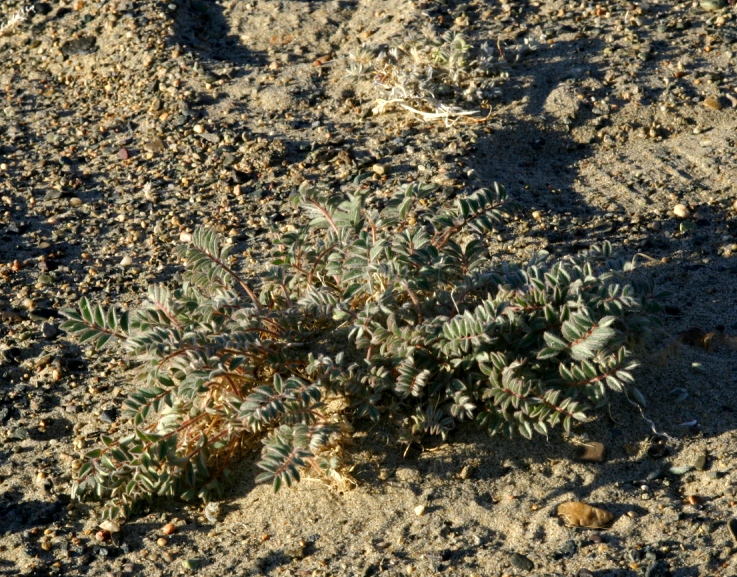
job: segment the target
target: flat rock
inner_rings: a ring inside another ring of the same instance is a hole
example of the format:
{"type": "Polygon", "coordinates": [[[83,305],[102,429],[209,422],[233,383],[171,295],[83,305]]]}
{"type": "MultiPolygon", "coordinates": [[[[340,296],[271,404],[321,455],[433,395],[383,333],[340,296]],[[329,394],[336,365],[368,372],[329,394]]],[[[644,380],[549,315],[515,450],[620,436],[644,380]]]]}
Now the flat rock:
{"type": "Polygon", "coordinates": [[[96,38],[92,36],[81,36],[73,40],[67,42],[62,45],[61,50],[62,53],[67,56],[82,54],[90,54],[97,50],[96,43],[96,38]]]}
{"type": "Polygon", "coordinates": [[[531,571],[534,567],[534,563],[526,556],[516,552],[515,552],[510,555],[510,563],[516,568],[523,571],[531,571]]]}

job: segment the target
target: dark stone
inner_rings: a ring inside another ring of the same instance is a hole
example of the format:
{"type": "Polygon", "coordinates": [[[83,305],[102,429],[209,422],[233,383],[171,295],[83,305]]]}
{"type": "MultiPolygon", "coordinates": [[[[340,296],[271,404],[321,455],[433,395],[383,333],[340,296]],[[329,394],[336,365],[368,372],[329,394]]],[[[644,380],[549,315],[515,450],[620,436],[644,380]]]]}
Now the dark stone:
{"type": "Polygon", "coordinates": [[[53,7],[48,3],[44,2],[41,2],[34,5],[34,11],[38,14],[42,15],[46,15],[50,13],[53,7]]]}
{"type": "Polygon", "coordinates": [[[238,170],[234,168],[231,172],[231,182],[234,184],[243,184],[251,180],[251,178],[249,174],[243,171],[238,170]]]}
{"type": "Polygon", "coordinates": [[[101,412],[100,418],[103,422],[111,424],[117,420],[118,413],[117,415],[117,410],[114,406],[110,408],[106,409],[101,412]]]}
{"type": "Polygon", "coordinates": [[[578,545],[576,541],[572,540],[567,540],[563,545],[554,555],[554,560],[559,560],[563,558],[568,558],[573,556],[577,553],[578,549],[578,545]]]}
{"type": "Polygon", "coordinates": [[[96,42],[96,38],[92,36],[80,36],[79,38],[69,41],[62,45],[61,51],[64,55],[69,56],[80,54],[91,54],[97,50],[96,42]]]}
{"type": "Polygon", "coordinates": [[[516,568],[523,571],[530,571],[534,568],[534,564],[528,557],[516,552],[511,555],[509,559],[511,564],[516,568]]]}
{"type": "Polygon", "coordinates": [[[72,372],[81,371],[86,368],[86,363],[79,359],[72,358],[64,360],[64,364],[65,368],[72,372]]]}
{"type": "Polygon", "coordinates": [[[44,322],[41,327],[43,336],[47,339],[51,339],[55,338],[58,334],[58,330],[55,325],[50,323],[44,322]]]}
{"type": "Polygon", "coordinates": [[[96,556],[101,557],[106,557],[109,555],[109,551],[107,547],[96,545],[93,548],[93,552],[96,556]]]}

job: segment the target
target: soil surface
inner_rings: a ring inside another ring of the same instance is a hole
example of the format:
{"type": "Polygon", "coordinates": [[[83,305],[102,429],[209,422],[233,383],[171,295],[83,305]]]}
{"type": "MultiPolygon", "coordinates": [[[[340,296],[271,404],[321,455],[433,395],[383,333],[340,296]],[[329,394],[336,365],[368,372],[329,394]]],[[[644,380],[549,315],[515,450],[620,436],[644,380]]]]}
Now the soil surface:
{"type": "Polygon", "coordinates": [[[427,575],[681,577],[737,575],[737,465],[737,350],[737,260],[737,147],[736,21],[732,1],[670,2],[459,1],[351,0],[82,0],[30,3],[3,0],[0,17],[0,575],[238,575],[311,576],[427,575]],[[170,281],[180,268],[171,251],[195,227],[206,223],[231,239],[246,271],[256,276],[275,238],[299,217],[286,199],[305,180],[350,193],[354,177],[367,170],[373,174],[365,183],[377,197],[419,180],[439,184],[437,204],[499,181],[521,208],[493,245],[500,259],[523,260],[542,248],[559,257],[607,239],[671,294],[661,332],[643,355],[635,375],[647,405],[641,410],[621,395],[572,435],[525,440],[492,438],[460,426],[445,444],[402,446],[394,430],[358,422],[351,452],[357,486],[335,487],[313,478],[278,493],[254,482],[257,472],[249,460],[235,466],[235,478],[216,513],[205,516],[202,504],[154,502],[108,540],[96,540],[99,504],[70,502],[68,495],[75,466],[101,433],[114,431],[133,362],[112,351],[92,354],[59,330],[61,308],[73,306],[82,295],[106,304],[136,305],[150,283],[170,281]],[[348,74],[361,45],[373,56],[422,29],[459,33],[495,60],[493,77],[481,94],[452,94],[443,102],[477,114],[429,120],[395,105],[375,115],[382,78],[348,74]],[[555,511],[565,501],[582,501],[613,513],[612,525],[599,530],[568,528],[555,511]],[[604,443],[604,462],[581,461],[578,453],[593,442],[604,443]],[[176,532],[164,538],[165,524],[176,524],[176,532]]]}

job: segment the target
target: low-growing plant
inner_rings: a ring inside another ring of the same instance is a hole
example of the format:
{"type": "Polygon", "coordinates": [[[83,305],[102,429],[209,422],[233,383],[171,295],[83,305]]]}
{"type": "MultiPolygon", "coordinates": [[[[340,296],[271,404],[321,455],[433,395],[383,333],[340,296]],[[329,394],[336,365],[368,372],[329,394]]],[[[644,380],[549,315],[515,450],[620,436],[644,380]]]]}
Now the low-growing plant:
{"type": "Polygon", "coordinates": [[[623,281],[628,265],[613,256],[609,243],[554,261],[542,252],[524,266],[493,260],[486,239],[502,223],[509,207],[503,187],[480,190],[432,217],[422,217],[419,202],[435,190],[428,184],[411,184],[385,203],[383,209],[369,208],[361,188],[345,197],[304,184],[292,198],[311,218],[310,223],[278,238],[272,266],[261,279],[259,295],[237,271],[228,249],[213,231],[200,228],[177,253],[186,266],[177,288],[151,287],[145,304],[131,312],[107,311],[82,299],[78,311],[66,310],[64,328],[82,342],[101,347],[116,340],[138,365],[135,390],[124,403],[125,416],[132,421],[134,432],[117,440],[102,435],[101,445],[88,453],[73,483],[73,496],[93,495],[106,501],[107,517],[127,517],[136,503],[156,495],[210,500],[222,487],[220,479],[230,458],[263,442],[258,480],[273,483],[275,489],[298,480],[304,466],[334,472],[342,435],[348,435],[350,420],[364,417],[378,422],[389,408],[406,416],[404,439],[408,444],[427,434],[445,437],[458,421],[471,420],[491,434],[547,435],[558,423],[566,430],[587,418],[587,410],[605,404],[608,391],[622,392],[632,380],[631,346],[647,336],[658,297],[651,282],[623,281]]]}
{"type": "Polygon", "coordinates": [[[396,40],[386,49],[371,48],[364,44],[350,55],[347,76],[354,83],[364,79],[369,79],[376,95],[374,113],[379,114],[393,107],[399,107],[426,120],[443,119],[447,122],[477,114],[477,110],[465,110],[466,106],[488,105],[488,101],[499,94],[498,85],[508,76],[501,50],[484,43],[480,48],[473,47],[461,33],[448,32],[440,37],[432,28],[425,28],[421,33],[408,35],[396,40]]]}

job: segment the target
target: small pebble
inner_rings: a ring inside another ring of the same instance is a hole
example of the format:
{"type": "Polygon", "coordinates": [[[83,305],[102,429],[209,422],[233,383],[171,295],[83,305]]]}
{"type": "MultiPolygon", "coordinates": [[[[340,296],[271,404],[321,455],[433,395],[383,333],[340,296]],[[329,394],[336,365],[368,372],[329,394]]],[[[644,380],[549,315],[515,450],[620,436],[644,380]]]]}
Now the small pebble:
{"type": "Polygon", "coordinates": [[[117,522],[110,520],[105,520],[98,525],[100,529],[108,531],[111,533],[115,533],[120,531],[120,526],[117,522]]]}
{"type": "Polygon", "coordinates": [[[678,204],[674,206],[673,211],[676,217],[684,219],[690,217],[690,212],[688,208],[683,204],[678,204]]]}
{"type": "Polygon", "coordinates": [[[220,511],[220,507],[219,503],[215,502],[209,502],[205,507],[203,512],[205,517],[210,523],[214,523],[218,522],[218,518],[220,511]]]}
{"type": "Polygon", "coordinates": [[[168,544],[168,540],[167,539],[163,537],[159,537],[156,542],[159,547],[164,547],[168,544]]]}
{"type": "Polygon", "coordinates": [[[175,533],[177,528],[175,524],[171,523],[168,523],[162,527],[162,533],[165,535],[170,535],[174,533],[175,533]]]}
{"type": "Polygon", "coordinates": [[[424,513],[426,508],[425,505],[419,505],[414,508],[414,512],[416,516],[422,516],[424,513]]]}
{"type": "Polygon", "coordinates": [[[183,560],[182,561],[182,566],[185,570],[192,571],[197,569],[200,565],[200,561],[197,559],[185,559],[183,560]]]}
{"type": "Polygon", "coordinates": [[[386,173],[386,168],[384,165],[378,164],[374,164],[372,167],[372,171],[376,174],[380,176],[384,176],[386,173]]]}
{"type": "Polygon", "coordinates": [[[707,456],[705,453],[701,453],[696,459],[693,466],[696,470],[701,471],[705,469],[707,461],[707,456]]]}
{"type": "Polygon", "coordinates": [[[124,267],[127,267],[133,264],[133,260],[130,256],[126,256],[120,261],[120,265],[124,267]]]}
{"type": "Polygon", "coordinates": [[[110,424],[114,423],[117,419],[117,411],[115,407],[111,407],[100,412],[100,419],[104,422],[110,424]]]}
{"type": "Polygon", "coordinates": [[[509,559],[510,563],[516,568],[523,571],[531,571],[534,567],[534,563],[526,556],[516,552],[514,552],[509,559]]]}
{"type": "Polygon", "coordinates": [[[104,542],[109,540],[111,536],[111,532],[106,530],[102,530],[97,531],[95,535],[96,540],[100,542],[104,542]]]}
{"type": "Polygon", "coordinates": [[[59,332],[55,325],[47,322],[44,322],[41,327],[43,336],[48,339],[51,339],[57,336],[59,332]]]}
{"type": "Polygon", "coordinates": [[[465,480],[466,480],[472,476],[474,472],[474,468],[473,467],[469,465],[465,465],[461,470],[459,474],[460,479],[465,480]]]}

